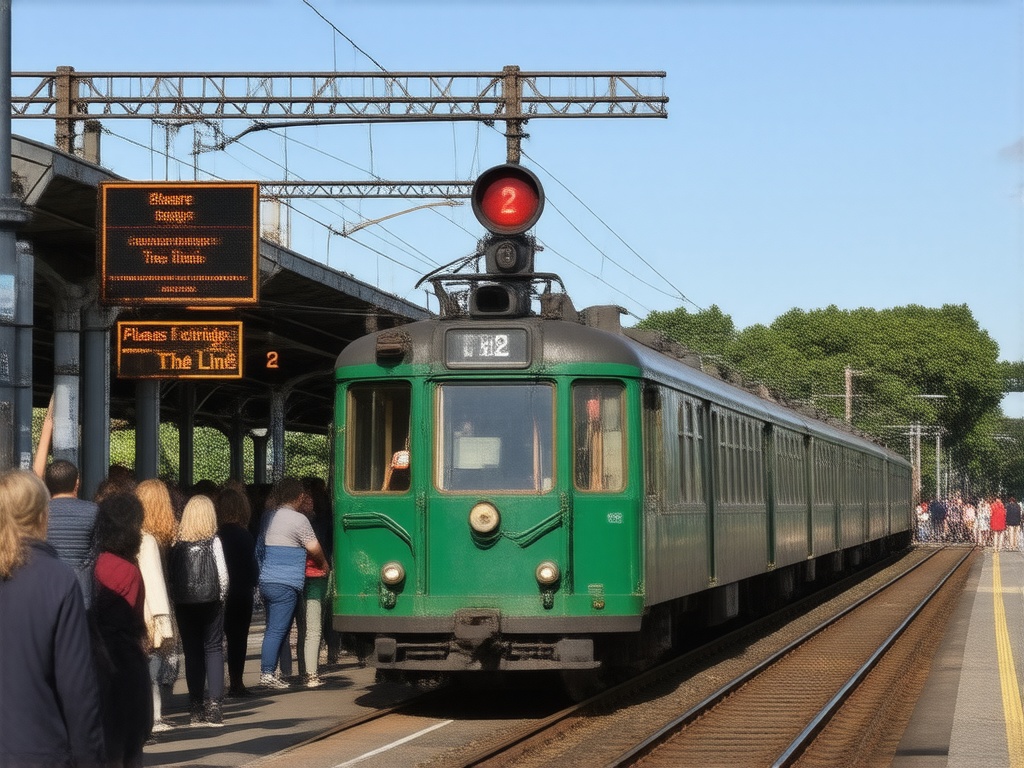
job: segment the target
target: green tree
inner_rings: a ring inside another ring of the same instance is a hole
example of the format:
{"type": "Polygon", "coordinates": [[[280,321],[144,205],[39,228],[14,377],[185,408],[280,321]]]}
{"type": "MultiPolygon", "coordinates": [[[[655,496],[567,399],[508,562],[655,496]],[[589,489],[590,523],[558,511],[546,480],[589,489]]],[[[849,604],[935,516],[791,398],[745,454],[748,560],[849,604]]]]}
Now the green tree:
{"type": "Polygon", "coordinates": [[[751,382],[759,382],[793,400],[808,403],[840,419],[845,415],[846,369],[853,370],[853,424],[907,454],[909,443],[904,434],[910,424],[942,428],[944,446],[970,476],[980,483],[992,483],[990,462],[999,449],[994,440],[993,419],[997,417],[1007,370],[998,361],[998,345],[978,325],[967,305],[946,305],[937,309],[913,305],[881,310],[870,309],[842,310],[833,305],[822,309],[788,311],[767,326],[755,325],[736,333],[731,319],[716,307],[694,314],[681,310],[652,314],[639,325],[662,331],[694,351],[719,355],[751,382]]]}

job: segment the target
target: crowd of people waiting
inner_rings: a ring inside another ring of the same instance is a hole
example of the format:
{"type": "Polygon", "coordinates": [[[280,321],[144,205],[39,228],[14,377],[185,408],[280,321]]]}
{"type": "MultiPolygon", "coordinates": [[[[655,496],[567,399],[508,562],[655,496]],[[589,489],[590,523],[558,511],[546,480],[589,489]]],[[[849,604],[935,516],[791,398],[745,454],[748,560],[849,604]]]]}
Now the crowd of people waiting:
{"type": "Polygon", "coordinates": [[[152,478],[136,484],[133,472],[114,465],[92,500],[79,499],[79,473],[71,462],[56,460],[36,464],[36,471],[10,470],[0,476],[0,766],[142,766],[143,747],[152,734],[172,727],[163,716],[162,701],[179,675],[179,658],[183,658],[191,726],[223,726],[223,696],[251,696],[242,679],[253,608],[263,605],[266,624],[261,652],[259,685],[268,689],[320,685],[320,653],[326,640],[329,661],[338,658],[338,637],[330,627],[326,601],[332,537],[328,491],[320,478],[284,478],[272,488],[259,488],[230,481],[219,487],[204,480],[186,496],[172,483],[152,478]],[[297,621],[299,679],[292,679],[291,627],[297,621]]]}
{"type": "Polygon", "coordinates": [[[1020,504],[1012,494],[1004,499],[994,495],[989,497],[971,498],[957,494],[948,499],[936,498],[922,500],[916,510],[917,528],[916,537],[918,541],[927,542],[966,543],[984,547],[992,547],[998,551],[1006,549],[1024,551],[1024,538],[1021,534],[1022,509],[1020,504]]]}

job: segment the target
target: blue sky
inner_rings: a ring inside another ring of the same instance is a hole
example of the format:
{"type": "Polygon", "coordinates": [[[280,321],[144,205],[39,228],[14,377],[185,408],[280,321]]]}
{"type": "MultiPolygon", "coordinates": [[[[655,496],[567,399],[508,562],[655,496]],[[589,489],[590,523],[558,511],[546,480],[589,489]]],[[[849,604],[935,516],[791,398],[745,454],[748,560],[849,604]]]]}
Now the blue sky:
{"type": "MultiPolygon", "coordinates": [[[[549,205],[534,232],[548,250],[538,255],[538,268],[560,273],[577,305],[620,304],[637,317],[685,304],[691,310],[716,304],[741,327],[769,322],[790,308],[965,304],[1000,346],[1002,359],[1024,360],[1024,161],[1017,145],[1024,137],[1024,9],[1021,2],[611,2],[391,2],[387,0],[149,0],[13,0],[13,69],[47,72],[62,64],[84,71],[375,71],[375,65],[319,17],[310,4],[388,71],[497,71],[511,63],[525,70],[665,70],[668,120],[531,120],[524,161],[545,184],[549,205]]],[[[304,179],[466,179],[504,160],[504,138],[480,124],[305,127],[258,135],[227,150],[199,155],[200,178],[304,179]]],[[[472,252],[481,230],[468,206],[407,213],[345,239],[327,232],[418,205],[420,200],[305,204],[292,218],[293,248],[420,304],[426,296],[413,288],[421,273],[472,252]]],[[[193,128],[182,128],[172,139],[146,121],[108,121],[102,162],[125,177],[193,179],[193,128]]],[[[13,132],[52,142],[52,122],[15,120],[13,132]]],[[[1024,416],[1024,398],[1008,398],[1007,415],[1024,416]]]]}

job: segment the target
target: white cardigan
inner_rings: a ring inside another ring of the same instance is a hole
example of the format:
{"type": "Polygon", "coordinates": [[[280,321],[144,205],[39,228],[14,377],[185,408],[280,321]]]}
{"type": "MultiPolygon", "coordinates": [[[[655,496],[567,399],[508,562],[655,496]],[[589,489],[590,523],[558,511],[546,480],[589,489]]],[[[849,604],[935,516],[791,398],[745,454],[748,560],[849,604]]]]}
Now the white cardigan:
{"type": "Polygon", "coordinates": [[[170,614],[170,606],[159,544],[152,534],[144,531],[138,557],[138,564],[142,574],[145,591],[144,613],[149,638],[153,648],[159,648],[165,639],[173,638],[173,627],[170,614]]]}

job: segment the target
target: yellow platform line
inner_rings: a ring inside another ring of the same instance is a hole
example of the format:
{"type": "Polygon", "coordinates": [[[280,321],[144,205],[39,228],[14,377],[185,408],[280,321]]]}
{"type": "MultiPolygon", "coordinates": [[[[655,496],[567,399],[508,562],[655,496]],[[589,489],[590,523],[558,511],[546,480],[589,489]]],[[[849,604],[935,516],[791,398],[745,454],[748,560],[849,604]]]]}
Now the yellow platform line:
{"type": "Polygon", "coordinates": [[[1021,700],[1021,694],[1016,672],[1007,624],[1003,596],[999,551],[993,553],[993,589],[995,620],[995,635],[998,660],[1008,749],[1011,768],[1024,768],[1024,707],[1021,700]]]}

